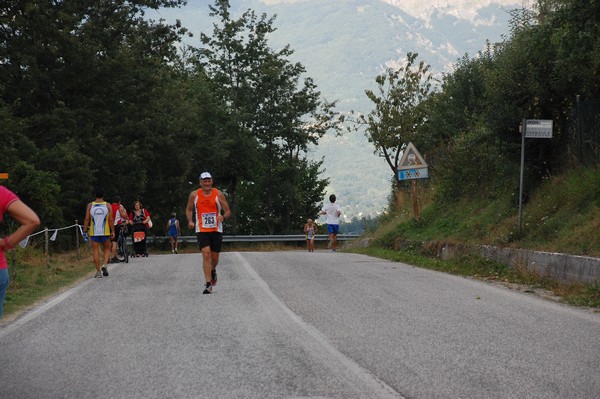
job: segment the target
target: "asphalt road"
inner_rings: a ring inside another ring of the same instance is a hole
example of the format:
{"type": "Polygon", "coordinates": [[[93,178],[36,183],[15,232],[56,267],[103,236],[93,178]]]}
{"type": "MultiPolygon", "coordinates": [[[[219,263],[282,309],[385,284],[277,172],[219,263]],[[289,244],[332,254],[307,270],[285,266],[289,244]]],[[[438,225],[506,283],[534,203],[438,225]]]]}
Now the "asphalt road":
{"type": "Polygon", "coordinates": [[[161,255],[132,259],[129,264],[111,265],[109,277],[88,280],[0,328],[0,398],[498,398],[600,398],[600,314],[569,307],[489,284],[354,254],[327,252],[286,251],[282,252],[226,252],[221,255],[219,282],[212,295],[204,295],[199,254],[161,255]]]}

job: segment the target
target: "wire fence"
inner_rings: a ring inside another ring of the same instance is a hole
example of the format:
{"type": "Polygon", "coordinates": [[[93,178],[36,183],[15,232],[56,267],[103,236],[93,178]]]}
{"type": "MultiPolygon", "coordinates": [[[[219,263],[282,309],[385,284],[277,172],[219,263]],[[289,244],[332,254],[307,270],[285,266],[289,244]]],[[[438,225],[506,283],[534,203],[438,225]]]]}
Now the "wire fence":
{"type": "MultiPolygon", "coordinates": [[[[79,259],[81,255],[81,247],[86,241],[83,234],[83,226],[76,221],[73,225],[57,228],[45,228],[28,236],[18,244],[22,249],[31,246],[38,248],[42,248],[46,257],[46,262],[49,267],[50,261],[51,244],[54,243],[54,247],[64,249],[71,250],[75,249],[79,259]]],[[[12,263],[16,262],[14,250],[11,257],[12,263]]]]}
{"type": "Polygon", "coordinates": [[[573,111],[572,122],[568,129],[569,133],[569,144],[571,155],[579,161],[583,166],[594,166],[600,163],[600,100],[594,100],[582,101],[577,99],[576,105],[573,111]]]}

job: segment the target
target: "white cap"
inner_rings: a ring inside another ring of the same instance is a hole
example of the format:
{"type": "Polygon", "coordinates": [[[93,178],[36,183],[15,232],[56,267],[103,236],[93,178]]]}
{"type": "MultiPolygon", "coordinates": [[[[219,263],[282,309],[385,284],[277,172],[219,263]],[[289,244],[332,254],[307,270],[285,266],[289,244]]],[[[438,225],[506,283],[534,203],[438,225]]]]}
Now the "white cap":
{"type": "Polygon", "coordinates": [[[212,179],[212,177],[210,173],[208,172],[203,172],[204,173],[201,173],[200,177],[201,181],[203,179],[212,179]]]}

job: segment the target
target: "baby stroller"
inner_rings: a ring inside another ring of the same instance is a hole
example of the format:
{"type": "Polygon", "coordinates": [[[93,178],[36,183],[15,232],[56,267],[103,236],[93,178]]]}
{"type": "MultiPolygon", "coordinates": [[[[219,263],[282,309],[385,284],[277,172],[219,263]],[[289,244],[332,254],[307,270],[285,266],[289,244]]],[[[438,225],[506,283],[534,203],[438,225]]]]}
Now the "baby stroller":
{"type": "Polygon", "coordinates": [[[133,253],[133,256],[138,256],[146,257],[148,256],[147,247],[147,242],[146,238],[147,228],[145,224],[141,223],[134,223],[132,226],[133,253]]]}

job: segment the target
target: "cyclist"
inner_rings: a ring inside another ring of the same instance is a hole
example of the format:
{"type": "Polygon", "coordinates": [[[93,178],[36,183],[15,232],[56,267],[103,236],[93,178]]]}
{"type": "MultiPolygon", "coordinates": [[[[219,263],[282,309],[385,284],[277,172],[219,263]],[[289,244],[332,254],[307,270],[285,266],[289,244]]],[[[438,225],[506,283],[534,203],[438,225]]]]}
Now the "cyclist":
{"type": "Polygon", "coordinates": [[[127,213],[123,205],[122,205],[120,196],[115,196],[111,205],[114,217],[114,238],[112,239],[111,258],[110,263],[119,263],[120,261],[117,257],[117,249],[119,236],[120,232],[125,226],[127,222],[128,218],[127,213]]]}

